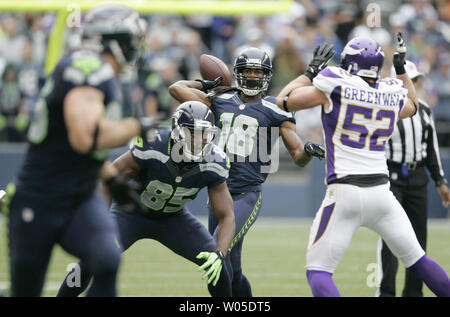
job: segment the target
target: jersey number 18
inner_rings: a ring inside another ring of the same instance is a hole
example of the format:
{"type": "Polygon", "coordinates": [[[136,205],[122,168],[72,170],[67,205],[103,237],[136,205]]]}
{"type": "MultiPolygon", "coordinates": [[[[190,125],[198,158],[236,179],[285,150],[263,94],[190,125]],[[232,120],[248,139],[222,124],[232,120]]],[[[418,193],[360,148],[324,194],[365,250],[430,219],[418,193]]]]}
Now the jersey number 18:
{"type": "Polygon", "coordinates": [[[222,122],[222,130],[219,138],[218,147],[229,153],[243,157],[247,157],[252,153],[255,142],[255,137],[257,133],[259,124],[256,118],[241,114],[236,116],[234,113],[222,113],[219,120],[222,122]]]}

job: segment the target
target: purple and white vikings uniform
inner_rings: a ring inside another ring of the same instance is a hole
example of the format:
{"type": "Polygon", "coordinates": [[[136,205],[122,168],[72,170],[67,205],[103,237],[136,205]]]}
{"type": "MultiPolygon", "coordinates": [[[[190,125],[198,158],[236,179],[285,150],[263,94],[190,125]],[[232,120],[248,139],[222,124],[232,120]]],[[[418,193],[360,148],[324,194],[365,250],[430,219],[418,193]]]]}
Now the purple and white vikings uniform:
{"type": "Polygon", "coordinates": [[[328,111],[322,110],[322,119],[324,138],[326,142],[327,164],[327,183],[349,175],[384,174],[388,175],[385,154],[385,142],[393,133],[397,119],[407,99],[407,90],[400,79],[386,78],[378,82],[375,87],[371,87],[361,77],[353,75],[338,67],[327,67],[314,78],[313,85],[323,92],[329,99],[330,107],[328,111]]]}
{"type": "Polygon", "coordinates": [[[360,77],[352,74],[338,67],[327,67],[314,78],[313,85],[326,95],[330,103],[330,108],[326,111],[322,109],[322,120],[327,159],[326,172],[327,192],[311,228],[306,269],[325,271],[333,273],[350,243],[353,234],[361,225],[374,230],[385,240],[395,255],[402,260],[406,267],[410,266],[425,254],[418,242],[405,212],[390,190],[385,154],[385,144],[392,134],[400,113],[407,100],[407,90],[400,79],[388,78],[378,81],[373,88],[360,77]]]}

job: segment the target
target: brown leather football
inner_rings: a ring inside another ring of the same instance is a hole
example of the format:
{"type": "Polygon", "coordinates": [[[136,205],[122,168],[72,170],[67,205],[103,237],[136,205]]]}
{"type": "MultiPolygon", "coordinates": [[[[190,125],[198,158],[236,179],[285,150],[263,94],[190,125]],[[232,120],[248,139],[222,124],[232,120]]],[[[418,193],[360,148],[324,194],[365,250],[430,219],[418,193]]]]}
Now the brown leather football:
{"type": "Polygon", "coordinates": [[[202,54],[199,60],[199,68],[202,79],[210,80],[214,80],[220,76],[223,78],[221,85],[224,86],[231,86],[231,74],[226,64],[218,58],[212,55],[202,54]]]}

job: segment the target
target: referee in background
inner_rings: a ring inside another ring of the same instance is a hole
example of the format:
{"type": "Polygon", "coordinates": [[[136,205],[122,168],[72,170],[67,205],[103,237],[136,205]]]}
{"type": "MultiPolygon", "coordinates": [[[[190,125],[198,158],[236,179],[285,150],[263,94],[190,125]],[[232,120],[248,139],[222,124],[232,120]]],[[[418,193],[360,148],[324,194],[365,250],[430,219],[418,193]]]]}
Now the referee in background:
{"type": "MultiPolygon", "coordinates": [[[[423,100],[419,99],[419,107],[417,112],[414,116],[399,120],[392,136],[389,140],[386,152],[388,166],[390,177],[391,190],[406,212],[408,216],[421,246],[426,251],[428,204],[428,196],[427,189],[428,177],[425,166],[428,170],[442,199],[443,205],[447,208],[450,202],[450,194],[440,161],[439,150],[433,117],[430,108],[423,100]]],[[[380,239],[378,250],[378,262],[381,257],[381,280],[380,287],[377,291],[377,296],[384,297],[394,297],[396,289],[396,277],[398,266],[398,260],[392,253],[384,241],[380,239]]],[[[422,289],[423,283],[410,270],[406,269],[404,290],[403,288],[402,297],[423,297],[422,289]]],[[[424,75],[418,71],[414,63],[407,61],[405,67],[407,73],[415,85],[418,86],[418,79],[424,75]]]]}

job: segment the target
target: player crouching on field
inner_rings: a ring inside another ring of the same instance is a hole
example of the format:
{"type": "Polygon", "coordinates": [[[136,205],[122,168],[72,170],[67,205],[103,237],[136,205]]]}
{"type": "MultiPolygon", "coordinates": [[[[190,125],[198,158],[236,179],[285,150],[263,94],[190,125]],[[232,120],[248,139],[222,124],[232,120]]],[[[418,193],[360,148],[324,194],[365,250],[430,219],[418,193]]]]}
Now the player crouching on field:
{"type": "MultiPolygon", "coordinates": [[[[139,182],[142,186],[139,191],[141,207],[137,207],[127,212],[113,203],[111,207],[111,215],[118,227],[119,235],[115,241],[123,252],[137,241],[143,239],[155,239],[177,254],[199,265],[199,270],[204,270],[203,279],[207,279],[209,292],[213,296],[231,296],[231,267],[227,253],[235,232],[235,223],[232,199],[226,183],[229,171],[229,163],[224,152],[210,142],[215,131],[213,114],[205,104],[191,100],[180,105],[172,116],[172,130],[160,130],[154,136],[153,141],[147,141],[142,138],[137,138],[133,147],[113,162],[121,177],[139,182]],[[198,219],[191,214],[185,204],[195,198],[203,187],[208,187],[209,198],[219,223],[217,230],[211,235],[198,219]]],[[[58,296],[77,296],[88,286],[92,275],[80,261],[81,275],[81,287],[70,287],[72,272],[67,276],[59,291],[58,296]]]]}

